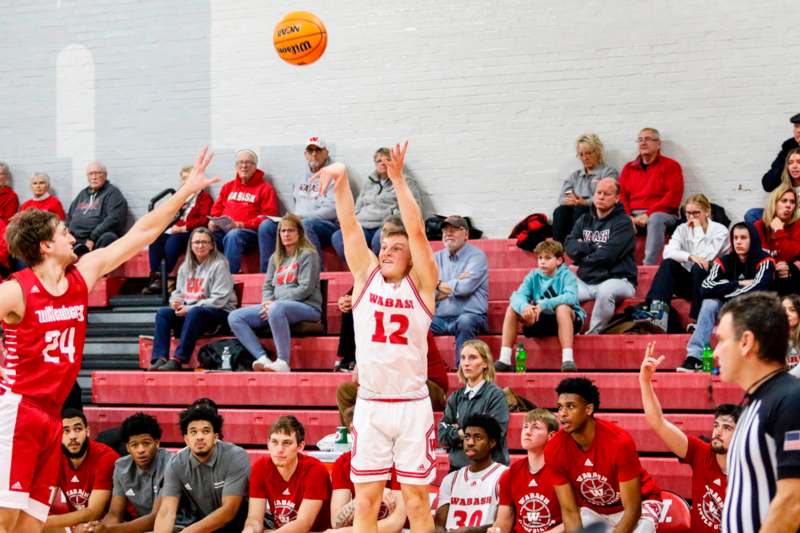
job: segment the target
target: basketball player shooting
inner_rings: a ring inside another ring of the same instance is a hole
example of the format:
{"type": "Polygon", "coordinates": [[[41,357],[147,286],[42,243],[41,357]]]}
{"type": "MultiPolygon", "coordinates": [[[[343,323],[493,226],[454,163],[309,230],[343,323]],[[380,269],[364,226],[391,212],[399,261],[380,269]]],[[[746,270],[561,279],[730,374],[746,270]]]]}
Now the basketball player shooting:
{"type": "Polygon", "coordinates": [[[384,234],[378,258],[373,254],[355,217],[354,202],[345,165],[335,163],[320,170],[320,190],[325,191],[333,180],[337,214],[343,235],[346,260],[354,277],[353,312],[359,387],[353,422],[354,441],[351,464],[351,478],[355,486],[355,508],[353,528],[356,533],[375,532],[384,486],[394,464],[413,533],[427,533],[434,528],[428,500],[428,486],[435,476],[435,435],[432,410],[427,388],[427,336],[435,303],[434,293],[439,276],[433,253],[426,237],[420,209],[413,197],[402,171],[408,142],[401,146],[397,145],[391,151],[388,174],[396,192],[404,230],[384,234]]]}
{"type": "Polygon", "coordinates": [[[178,191],[156,209],[141,217],[125,235],[107,247],[95,250],[78,259],[73,250],[75,240],[63,222],[51,213],[38,210],[27,210],[14,216],[7,228],[6,239],[14,256],[22,258],[28,266],[0,286],[0,317],[3,323],[6,353],[0,369],[0,427],[4,433],[0,441],[0,533],[15,531],[40,532],[48,515],[58,478],[62,427],[60,413],[63,403],[73,386],[80,370],[86,330],[89,293],[97,281],[153,242],[165,229],[185,202],[193,195],[220,180],[206,178],[205,171],[213,156],[205,147],[200,153],[187,180],[178,191]]]}

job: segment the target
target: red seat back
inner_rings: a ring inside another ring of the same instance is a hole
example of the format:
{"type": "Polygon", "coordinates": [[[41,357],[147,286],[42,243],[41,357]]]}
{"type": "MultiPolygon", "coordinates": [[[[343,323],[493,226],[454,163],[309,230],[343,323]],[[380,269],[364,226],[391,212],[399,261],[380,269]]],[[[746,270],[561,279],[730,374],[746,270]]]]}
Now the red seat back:
{"type": "Polygon", "coordinates": [[[659,533],[668,533],[689,532],[691,523],[691,512],[688,504],[683,498],[676,494],[666,490],[662,490],[662,498],[663,506],[657,528],[659,533]]]}

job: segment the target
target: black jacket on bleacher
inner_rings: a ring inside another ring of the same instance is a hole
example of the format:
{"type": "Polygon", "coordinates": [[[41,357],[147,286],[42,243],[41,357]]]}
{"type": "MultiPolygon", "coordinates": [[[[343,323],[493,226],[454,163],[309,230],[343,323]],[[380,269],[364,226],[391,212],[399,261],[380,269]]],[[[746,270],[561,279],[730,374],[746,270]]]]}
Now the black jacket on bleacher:
{"type": "Polygon", "coordinates": [[[603,219],[598,218],[595,208],[580,217],[576,222],[570,234],[566,239],[565,248],[567,254],[578,267],[577,275],[584,282],[591,285],[597,284],[612,278],[626,279],[636,287],[637,281],[637,268],[634,257],[635,243],[635,232],[632,220],[626,213],[622,204],[618,203],[612,211],[603,219]]]}

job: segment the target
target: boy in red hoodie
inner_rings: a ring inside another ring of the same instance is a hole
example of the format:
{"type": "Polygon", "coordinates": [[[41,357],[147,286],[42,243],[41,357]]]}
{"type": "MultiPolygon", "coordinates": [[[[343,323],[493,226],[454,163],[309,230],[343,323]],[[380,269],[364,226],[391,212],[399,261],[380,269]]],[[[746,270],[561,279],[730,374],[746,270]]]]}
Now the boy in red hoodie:
{"type": "Polygon", "coordinates": [[[229,263],[231,273],[239,273],[242,255],[258,246],[257,229],[260,223],[269,216],[278,216],[278,202],[273,186],[264,180],[265,173],[257,168],[258,158],[253,150],[243,149],[236,153],[235,161],[236,175],[234,179],[223,186],[217,199],[212,208],[208,227],[213,232],[218,248],[222,250],[229,263]],[[233,222],[226,226],[218,217],[229,217],[233,222]]]}

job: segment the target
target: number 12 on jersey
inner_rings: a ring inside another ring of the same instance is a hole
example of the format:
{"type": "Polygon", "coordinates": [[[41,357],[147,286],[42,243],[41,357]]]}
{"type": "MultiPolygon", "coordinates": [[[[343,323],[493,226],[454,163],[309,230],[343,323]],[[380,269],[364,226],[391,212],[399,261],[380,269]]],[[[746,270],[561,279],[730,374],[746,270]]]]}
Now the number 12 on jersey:
{"type": "Polygon", "coordinates": [[[375,311],[374,317],[375,319],[375,331],[371,340],[378,343],[385,343],[407,345],[409,340],[405,335],[409,327],[409,319],[406,315],[400,314],[392,314],[388,316],[389,325],[397,327],[387,336],[386,331],[386,327],[384,323],[385,316],[383,311],[375,311]]]}
{"type": "Polygon", "coordinates": [[[46,332],[44,339],[47,344],[43,350],[42,355],[46,363],[60,364],[61,360],[60,355],[65,355],[68,359],[70,363],[74,363],[76,349],[74,344],[75,332],[75,327],[71,327],[64,330],[51,330],[46,332]],[[51,352],[58,350],[55,355],[51,355],[51,352]]]}

